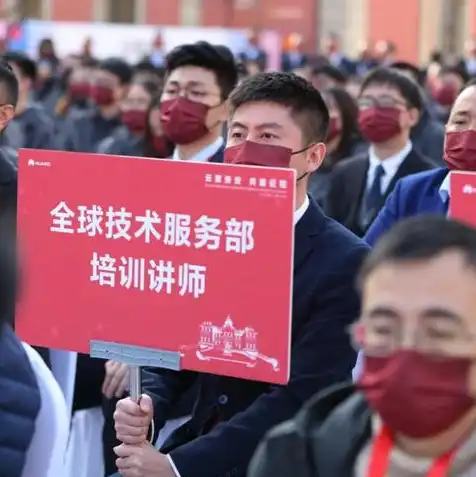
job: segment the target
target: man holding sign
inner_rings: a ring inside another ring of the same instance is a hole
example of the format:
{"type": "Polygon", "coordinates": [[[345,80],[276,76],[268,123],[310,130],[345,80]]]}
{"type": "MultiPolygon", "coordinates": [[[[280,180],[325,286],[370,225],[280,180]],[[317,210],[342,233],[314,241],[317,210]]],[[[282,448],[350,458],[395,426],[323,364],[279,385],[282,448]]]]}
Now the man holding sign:
{"type": "MultiPolygon", "coordinates": [[[[123,477],[215,477],[245,476],[249,462],[261,438],[275,425],[293,416],[312,395],[330,385],[350,379],[355,357],[346,329],[359,315],[359,301],[354,289],[354,277],[369,248],[354,235],[324,215],[320,209],[307,195],[308,176],[321,166],[326,152],[325,143],[329,121],[329,114],[320,93],[304,80],[288,73],[265,73],[245,80],[230,96],[231,111],[225,163],[287,168],[296,170],[293,292],[290,382],[285,386],[273,386],[263,383],[202,373],[163,371],[149,368],[143,384],[146,392],[138,404],[129,398],[119,401],[115,415],[117,437],[124,443],[115,449],[119,471],[123,477]],[[147,440],[151,428],[154,442],[171,406],[196,381],[199,385],[199,394],[191,420],[175,432],[158,453],[147,440]]],[[[269,275],[274,274],[270,263],[269,275]]]]}

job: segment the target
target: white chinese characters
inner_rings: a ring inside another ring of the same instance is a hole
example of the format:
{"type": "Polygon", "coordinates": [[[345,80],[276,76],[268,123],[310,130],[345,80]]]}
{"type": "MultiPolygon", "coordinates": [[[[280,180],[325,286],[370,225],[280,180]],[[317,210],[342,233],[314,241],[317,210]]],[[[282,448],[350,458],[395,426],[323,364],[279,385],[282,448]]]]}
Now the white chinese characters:
{"type": "MultiPolygon", "coordinates": [[[[254,250],[255,242],[254,238],[255,226],[254,220],[240,220],[235,217],[223,221],[219,218],[202,215],[197,218],[181,213],[171,213],[167,212],[162,215],[155,211],[148,209],[141,215],[135,216],[124,207],[106,207],[96,204],[90,206],[80,205],[73,209],[67,205],[65,201],[61,201],[50,212],[52,219],[50,231],[55,233],[70,234],[78,234],[89,237],[102,236],[109,240],[120,240],[131,241],[138,238],[147,244],[155,242],[162,242],[165,246],[191,248],[215,251],[221,248],[230,253],[246,254],[254,250]]],[[[226,182],[231,180],[227,175],[222,179],[226,182]]]]}
{"type": "Polygon", "coordinates": [[[177,292],[180,296],[190,296],[197,299],[206,293],[206,266],[185,263],[177,266],[171,261],[161,260],[147,260],[143,258],[125,257],[115,258],[108,254],[101,255],[94,251],[91,261],[91,270],[90,281],[96,283],[102,287],[134,289],[142,291],[148,290],[152,292],[170,295],[177,292]]]}

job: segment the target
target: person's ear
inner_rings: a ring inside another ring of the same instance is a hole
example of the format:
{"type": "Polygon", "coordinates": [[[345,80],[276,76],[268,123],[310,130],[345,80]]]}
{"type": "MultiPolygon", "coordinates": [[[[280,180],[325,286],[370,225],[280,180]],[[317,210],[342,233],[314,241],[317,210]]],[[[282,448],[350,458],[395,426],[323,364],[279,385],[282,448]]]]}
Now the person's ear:
{"type": "Polygon", "coordinates": [[[412,128],[417,125],[420,119],[420,111],[416,108],[412,108],[408,110],[408,111],[410,122],[410,127],[412,128]]]}
{"type": "Polygon", "coordinates": [[[322,141],[309,147],[307,154],[308,168],[307,172],[311,173],[318,169],[322,164],[324,160],[327,150],[325,145],[322,141]]]}
{"type": "Polygon", "coordinates": [[[15,112],[13,106],[9,104],[0,107],[0,130],[3,130],[8,125],[9,121],[13,119],[15,112]]]}

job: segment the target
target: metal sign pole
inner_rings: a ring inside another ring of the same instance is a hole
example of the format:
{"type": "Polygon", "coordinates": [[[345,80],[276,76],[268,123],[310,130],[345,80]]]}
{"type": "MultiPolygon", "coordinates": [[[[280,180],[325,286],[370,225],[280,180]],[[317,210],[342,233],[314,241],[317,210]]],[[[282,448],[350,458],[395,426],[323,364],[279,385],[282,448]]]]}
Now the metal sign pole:
{"type": "Polygon", "coordinates": [[[130,391],[130,396],[134,401],[139,402],[141,394],[141,370],[140,366],[130,365],[129,383],[130,391]]]}

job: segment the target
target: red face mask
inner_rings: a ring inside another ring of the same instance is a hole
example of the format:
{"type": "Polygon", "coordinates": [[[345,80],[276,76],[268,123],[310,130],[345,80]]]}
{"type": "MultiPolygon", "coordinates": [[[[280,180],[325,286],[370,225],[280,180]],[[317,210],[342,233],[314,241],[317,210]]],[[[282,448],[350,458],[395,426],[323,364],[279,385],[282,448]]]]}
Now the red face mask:
{"type": "Polygon", "coordinates": [[[69,96],[74,99],[86,99],[89,97],[90,93],[90,84],[85,82],[86,83],[73,83],[69,85],[69,96]]]}
{"type": "Polygon", "coordinates": [[[439,84],[434,86],[432,90],[432,95],[435,101],[442,106],[451,106],[455,100],[457,96],[457,90],[453,85],[449,84],[439,84]]]}
{"type": "Polygon", "coordinates": [[[230,164],[252,165],[257,166],[285,168],[289,168],[293,151],[289,148],[274,145],[262,144],[250,141],[245,141],[238,145],[225,148],[224,156],[224,162],[230,164]]]}
{"type": "Polygon", "coordinates": [[[329,129],[327,138],[327,142],[329,142],[336,138],[341,132],[341,128],[338,124],[336,118],[330,118],[329,129]]]}
{"type": "Polygon", "coordinates": [[[209,131],[206,125],[206,119],[209,107],[201,103],[194,102],[184,98],[164,101],[160,104],[161,122],[164,134],[173,144],[186,145],[194,142],[205,136],[209,131]]]}
{"type": "Polygon", "coordinates": [[[144,132],[146,127],[147,119],[147,111],[142,110],[138,110],[130,109],[132,110],[123,111],[121,115],[121,120],[124,125],[133,133],[137,133],[144,132]]]}
{"type": "Polygon", "coordinates": [[[113,90],[110,88],[98,85],[93,85],[90,89],[90,98],[99,106],[108,106],[114,103],[114,97],[113,90]]]}
{"type": "Polygon", "coordinates": [[[165,136],[154,136],[152,139],[152,145],[156,153],[157,157],[162,158],[167,158],[170,156],[171,152],[171,145],[165,136]]]}
{"type": "Polygon", "coordinates": [[[436,359],[411,350],[398,351],[390,357],[380,358],[365,356],[364,369],[358,384],[370,405],[393,431],[412,438],[426,438],[435,436],[444,431],[464,416],[475,404],[475,400],[469,395],[468,384],[471,367],[473,363],[470,359],[445,357],[436,359]]]}
{"type": "Polygon", "coordinates": [[[476,130],[466,130],[459,132],[448,132],[445,136],[444,159],[446,164],[450,170],[459,170],[476,172],[476,130]]]}
{"type": "Polygon", "coordinates": [[[399,120],[400,116],[400,110],[396,108],[367,108],[359,112],[359,122],[360,130],[364,139],[370,143],[381,143],[389,140],[396,136],[401,132],[401,128],[399,120]]]}

